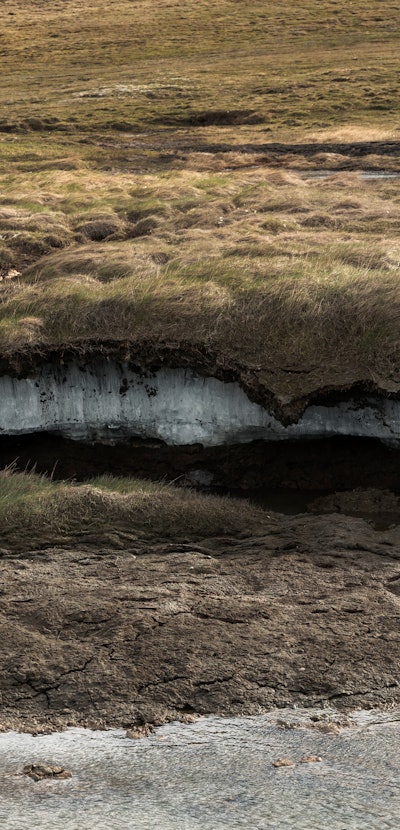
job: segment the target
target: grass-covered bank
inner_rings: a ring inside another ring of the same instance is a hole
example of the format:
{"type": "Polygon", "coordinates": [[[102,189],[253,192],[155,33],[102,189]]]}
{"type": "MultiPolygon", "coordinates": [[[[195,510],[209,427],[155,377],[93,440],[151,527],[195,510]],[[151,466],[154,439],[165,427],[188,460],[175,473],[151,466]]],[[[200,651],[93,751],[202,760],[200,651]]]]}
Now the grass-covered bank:
{"type": "MultiPolygon", "coordinates": [[[[191,169],[144,175],[85,171],[18,174],[4,187],[0,221],[4,279],[0,284],[0,346],[3,357],[77,346],[83,354],[86,342],[122,342],[163,350],[171,344],[184,352],[202,350],[217,355],[222,366],[243,368],[277,393],[295,394],[302,389],[364,380],[396,382],[400,350],[399,241],[400,217],[397,180],[363,180],[358,174],[342,173],[323,179],[304,178],[297,174],[256,168],[252,170],[220,171],[191,169]]],[[[215,160],[211,154],[201,162],[212,167],[215,160]]]]}
{"type": "Polygon", "coordinates": [[[54,481],[47,477],[29,473],[18,473],[11,469],[0,471],[0,546],[10,551],[30,550],[56,545],[110,545],[123,547],[134,544],[136,539],[155,538],[194,539],[256,531],[266,526],[267,518],[263,511],[241,500],[199,494],[194,491],[178,489],[170,485],[109,476],[98,477],[86,484],[54,481]]]}
{"type": "Polygon", "coordinates": [[[0,140],[0,350],[5,362],[16,355],[77,347],[83,355],[87,343],[112,341],[160,351],[171,348],[186,354],[207,351],[224,367],[283,397],[363,380],[397,391],[399,346],[399,204],[397,179],[365,180],[353,169],[398,169],[399,143],[397,79],[398,3],[385,0],[375,9],[356,0],[350,6],[337,0],[309,1],[301,6],[225,0],[217,6],[207,0],[116,2],[93,1],[83,15],[76,0],[54,4],[15,0],[0,11],[3,26],[0,140]],[[315,168],[333,173],[326,180],[308,176],[315,168]]]}

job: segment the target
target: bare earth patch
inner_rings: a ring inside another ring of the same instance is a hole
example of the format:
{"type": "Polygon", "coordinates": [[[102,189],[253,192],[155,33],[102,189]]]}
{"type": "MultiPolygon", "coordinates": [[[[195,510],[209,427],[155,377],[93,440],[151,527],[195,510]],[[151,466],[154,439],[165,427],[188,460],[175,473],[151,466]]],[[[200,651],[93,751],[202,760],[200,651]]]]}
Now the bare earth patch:
{"type": "Polygon", "coordinates": [[[29,543],[17,556],[4,551],[0,563],[2,588],[1,633],[1,663],[2,727],[34,730],[74,725],[131,727],[185,718],[191,713],[231,715],[257,714],[275,707],[330,704],[344,710],[374,706],[389,707],[400,702],[399,643],[399,527],[380,533],[361,520],[344,517],[284,517],[271,515],[263,532],[185,541],[139,540],[134,544],[118,539],[99,546],[29,550],[29,543]]]}

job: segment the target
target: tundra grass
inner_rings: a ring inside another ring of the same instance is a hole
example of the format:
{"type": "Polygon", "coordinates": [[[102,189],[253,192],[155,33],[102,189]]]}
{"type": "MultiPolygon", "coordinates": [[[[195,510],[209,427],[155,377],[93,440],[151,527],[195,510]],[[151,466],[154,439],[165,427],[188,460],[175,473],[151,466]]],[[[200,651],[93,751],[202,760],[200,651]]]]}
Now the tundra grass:
{"type": "Polygon", "coordinates": [[[4,128],[81,131],[114,130],[144,131],[161,127],[233,126],[261,124],[271,130],[303,131],[307,128],[322,129],[350,121],[361,126],[381,125],[384,113],[386,129],[398,127],[398,21],[400,8],[397,0],[369,4],[356,0],[349,4],[341,0],[309,0],[298,5],[281,0],[268,5],[262,0],[222,0],[217,4],[204,0],[121,0],[111,4],[105,0],[94,0],[83,7],[77,0],[44,3],[37,0],[10,0],[1,10],[2,35],[2,85],[0,100],[4,108],[4,128]]]}
{"type": "Polygon", "coordinates": [[[3,356],[75,345],[84,348],[84,342],[115,341],[149,344],[161,348],[171,343],[182,350],[205,348],[230,366],[246,366],[252,371],[280,372],[278,384],[288,389],[297,385],[337,382],[339,377],[396,378],[400,346],[399,328],[400,212],[397,180],[365,180],[355,173],[339,173],[320,179],[263,168],[214,171],[198,170],[192,157],[192,168],[144,176],[87,171],[78,176],[75,171],[16,175],[8,184],[8,204],[0,207],[3,258],[8,259],[0,289],[0,345],[3,356]],[[30,206],[24,202],[29,185],[30,206]]]}
{"type": "Polygon", "coordinates": [[[179,490],[171,485],[105,476],[94,479],[89,483],[55,482],[48,478],[31,473],[17,473],[11,469],[0,471],[0,546],[7,551],[8,545],[14,551],[41,548],[49,545],[82,544],[109,545],[113,540],[128,546],[140,538],[202,538],[257,530],[267,525],[266,513],[242,500],[203,495],[189,490],[179,490]]]}
{"type": "Polygon", "coordinates": [[[354,168],[398,170],[398,3],[391,0],[373,4],[327,0],[299,4],[200,0],[118,0],[114,4],[93,0],[82,9],[76,0],[12,0],[0,10],[3,36],[0,47],[2,66],[0,137],[0,348],[3,357],[76,345],[84,352],[86,342],[116,341],[208,350],[224,365],[267,375],[269,388],[293,390],[355,379],[385,379],[386,386],[397,383],[399,352],[399,296],[398,292],[400,207],[396,180],[363,181],[354,168]],[[330,171],[328,179],[312,179],[314,169],[330,171]]]}

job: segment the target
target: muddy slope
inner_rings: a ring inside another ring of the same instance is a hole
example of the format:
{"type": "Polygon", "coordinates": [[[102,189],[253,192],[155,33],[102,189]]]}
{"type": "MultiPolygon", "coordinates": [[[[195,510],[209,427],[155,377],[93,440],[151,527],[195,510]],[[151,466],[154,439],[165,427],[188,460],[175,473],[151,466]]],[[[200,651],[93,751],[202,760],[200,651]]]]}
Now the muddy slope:
{"type": "Polygon", "coordinates": [[[400,527],[377,533],[364,521],[341,516],[302,516],[292,519],[274,515],[264,535],[239,539],[219,538],[196,543],[139,542],[129,548],[111,533],[108,547],[73,550],[50,549],[30,553],[28,539],[26,551],[16,556],[3,550],[0,563],[1,579],[1,718],[3,728],[59,727],[72,724],[132,726],[137,723],[183,718],[189,713],[254,714],[277,706],[322,704],[324,700],[342,709],[400,704],[400,527]]]}

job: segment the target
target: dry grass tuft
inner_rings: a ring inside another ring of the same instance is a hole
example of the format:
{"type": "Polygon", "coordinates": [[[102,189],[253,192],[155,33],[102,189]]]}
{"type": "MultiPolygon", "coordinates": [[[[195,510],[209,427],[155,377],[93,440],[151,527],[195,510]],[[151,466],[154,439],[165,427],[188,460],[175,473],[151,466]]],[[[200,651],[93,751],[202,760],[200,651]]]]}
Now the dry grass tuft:
{"type": "Polygon", "coordinates": [[[170,485],[104,476],[87,484],[59,483],[33,473],[16,473],[12,468],[0,471],[0,539],[3,546],[9,546],[14,550],[37,548],[68,543],[107,544],[111,527],[114,536],[124,538],[129,545],[137,536],[146,537],[203,538],[260,529],[268,522],[263,511],[241,500],[203,495],[190,490],[177,489],[170,485]]]}

